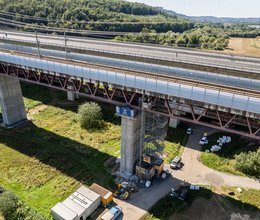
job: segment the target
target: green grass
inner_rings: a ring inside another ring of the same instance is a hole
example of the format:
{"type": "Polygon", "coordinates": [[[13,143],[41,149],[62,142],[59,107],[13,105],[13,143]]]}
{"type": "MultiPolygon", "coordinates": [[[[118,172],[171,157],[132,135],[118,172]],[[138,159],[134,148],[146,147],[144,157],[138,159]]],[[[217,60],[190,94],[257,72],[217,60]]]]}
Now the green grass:
{"type": "MultiPolygon", "coordinates": [[[[51,219],[50,212],[50,208],[58,202],[63,200],[81,184],[90,185],[94,182],[113,190],[115,186],[113,180],[110,169],[104,166],[105,162],[110,156],[120,156],[120,142],[121,134],[120,119],[114,115],[115,107],[104,104],[100,104],[102,109],[104,121],[104,129],[93,131],[87,131],[81,128],[77,120],[77,111],[78,105],[88,100],[81,97],[79,101],[71,102],[66,102],[66,94],[59,92],[55,92],[55,96],[58,103],[53,101],[53,91],[51,96],[49,89],[25,84],[22,84],[23,93],[25,97],[25,103],[27,110],[42,104],[49,106],[38,114],[33,115],[32,123],[26,126],[9,130],[0,129],[0,185],[12,192],[28,205],[47,218],[51,219]]],[[[181,145],[186,141],[180,136],[184,133],[183,128],[177,129],[171,129],[168,135],[166,145],[167,158],[173,157],[176,154],[180,154],[182,149],[181,145]]]]}
{"type": "Polygon", "coordinates": [[[235,207],[241,210],[250,211],[256,212],[257,210],[259,213],[260,205],[260,190],[252,189],[248,189],[242,188],[242,192],[240,193],[236,192],[237,187],[222,187],[222,188],[227,195],[229,191],[230,192],[235,192],[235,195],[233,196],[229,195],[227,196],[227,200],[235,207]]]}
{"type": "Polygon", "coordinates": [[[245,174],[239,171],[235,168],[235,155],[240,153],[242,152],[253,151],[257,150],[259,147],[258,143],[252,144],[247,140],[237,135],[232,134],[228,134],[225,132],[218,132],[209,136],[209,143],[207,146],[203,146],[201,156],[201,160],[203,164],[211,168],[219,171],[233,174],[238,175],[245,176],[245,174]],[[219,152],[211,153],[206,153],[205,151],[206,149],[210,149],[211,146],[216,144],[218,138],[224,136],[222,135],[226,135],[231,136],[232,140],[232,142],[228,144],[224,144],[222,148],[219,152]]]}
{"type": "Polygon", "coordinates": [[[189,191],[187,198],[184,202],[178,199],[171,197],[169,194],[164,197],[157,202],[149,211],[149,214],[145,216],[144,220],[166,220],[176,212],[180,212],[185,209],[186,209],[191,205],[195,198],[199,196],[207,199],[211,198],[212,194],[211,189],[210,187],[200,187],[202,188],[198,191],[189,191]]]}
{"type": "Polygon", "coordinates": [[[188,139],[188,137],[186,133],[187,127],[183,125],[180,125],[176,128],[169,128],[165,143],[165,148],[164,153],[165,157],[165,161],[169,163],[175,156],[180,156],[182,153],[184,149],[184,145],[185,146],[188,139]]]}
{"type": "MultiPolygon", "coordinates": [[[[167,220],[175,213],[182,213],[186,212],[186,210],[190,208],[193,202],[196,198],[201,197],[211,202],[212,196],[217,196],[221,202],[220,205],[224,206],[225,199],[231,206],[232,212],[234,211],[240,213],[247,213],[259,215],[260,202],[259,197],[260,199],[260,190],[248,189],[243,189],[242,193],[235,193],[235,196],[228,195],[228,192],[232,191],[236,192],[236,187],[221,187],[222,194],[226,195],[226,199],[215,192],[220,190],[210,186],[201,186],[200,191],[194,191],[190,190],[188,193],[187,199],[184,201],[172,198],[169,194],[161,199],[150,209],[148,214],[141,219],[146,220],[167,220]]],[[[203,212],[203,206],[201,208],[202,212],[203,212]]],[[[215,208],[221,208],[220,206],[215,208]]],[[[189,217],[192,219],[192,216],[189,217]]],[[[210,216],[207,217],[210,219],[210,216]]]]}
{"type": "Polygon", "coordinates": [[[39,105],[44,104],[45,104],[51,101],[52,97],[51,96],[50,90],[46,88],[47,89],[42,89],[42,87],[40,86],[34,85],[33,88],[35,89],[31,89],[32,85],[32,84],[21,83],[21,87],[23,91],[24,94],[26,94],[26,98],[24,98],[24,102],[27,110],[31,109],[39,105]]]}

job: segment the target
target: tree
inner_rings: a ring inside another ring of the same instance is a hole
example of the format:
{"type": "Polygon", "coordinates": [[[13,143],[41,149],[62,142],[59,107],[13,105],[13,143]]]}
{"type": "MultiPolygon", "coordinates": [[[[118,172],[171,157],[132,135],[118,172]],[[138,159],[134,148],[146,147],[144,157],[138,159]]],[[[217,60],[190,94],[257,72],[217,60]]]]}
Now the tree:
{"type": "Polygon", "coordinates": [[[260,178],[260,149],[259,147],[258,151],[252,152],[251,151],[247,153],[243,152],[238,155],[235,156],[236,162],[235,166],[237,167],[235,168],[242,172],[249,175],[254,176],[257,178],[260,178]]]}
{"type": "Polygon", "coordinates": [[[78,112],[79,116],[79,121],[82,128],[89,129],[93,129],[98,128],[101,126],[101,122],[102,118],[101,108],[97,103],[93,102],[88,102],[90,103],[85,103],[79,106],[78,112]]]}

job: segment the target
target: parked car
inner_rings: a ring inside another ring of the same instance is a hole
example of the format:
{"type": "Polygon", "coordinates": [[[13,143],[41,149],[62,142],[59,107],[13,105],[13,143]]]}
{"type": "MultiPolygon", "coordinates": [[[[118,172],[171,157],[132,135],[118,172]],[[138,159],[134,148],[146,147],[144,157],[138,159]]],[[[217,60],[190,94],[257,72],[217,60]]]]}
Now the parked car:
{"type": "Polygon", "coordinates": [[[171,161],[170,166],[170,168],[173,169],[177,169],[181,168],[182,164],[181,161],[181,157],[177,156],[171,161]]]}
{"type": "Polygon", "coordinates": [[[199,142],[200,145],[207,145],[208,144],[208,140],[207,137],[202,137],[199,142]]]}
{"type": "Polygon", "coordinates": [[[192,134],[192,128],[188,128],[186,133],[189,135],[192,134]]]}
{"type": "Polygon", "coordinates": [[[114,220],[118,218],[122,212],[122,208],[120,206],[117,206],[113,207],[108,211],[101,217],[101,220],[114,220]]]}

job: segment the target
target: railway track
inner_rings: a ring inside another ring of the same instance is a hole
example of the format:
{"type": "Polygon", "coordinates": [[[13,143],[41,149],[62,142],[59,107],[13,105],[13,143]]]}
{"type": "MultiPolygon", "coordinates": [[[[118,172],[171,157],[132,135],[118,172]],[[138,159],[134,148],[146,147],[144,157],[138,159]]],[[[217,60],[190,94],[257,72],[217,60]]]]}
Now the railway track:
{"type": "MultiPolygon", "coordinates": [[[[41,56],[41,58],[48,61],[74,65],[90,68],[120,73],[136,76],[148,78],[170,82],[201,88],[210,89],[217,91],[225,92],[230,93],[234,93],[238,95],[247,96],[256,98],[260,98],[260,91],[247,89],[239,87],[225,85],[213,83],[198,81],[191,79],[183,78],[174,76],[152,73],[151,72],[139,71],[128,69],[98,64],[89,63],[76,60],[70,60],[62,58],[47,56],[41,56]]],[[[4,49],[0,49],[1,52],[7,53],[15,55],[21,55],[34,58],[39,58],[39,55],[31,54],[23,52],[12,51],[4,49]]]]}

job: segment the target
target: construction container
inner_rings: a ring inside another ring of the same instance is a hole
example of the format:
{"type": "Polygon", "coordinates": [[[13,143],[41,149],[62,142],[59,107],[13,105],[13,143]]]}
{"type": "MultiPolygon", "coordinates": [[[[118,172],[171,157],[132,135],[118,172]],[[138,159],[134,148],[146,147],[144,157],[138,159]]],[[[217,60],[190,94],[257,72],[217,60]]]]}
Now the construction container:
{"type": "Polygon", "coordinates": [[[101,198],[98,194],[88,188],[84,186],[82,186],[72,194],[67,199],[62,202],[60,202],[54,206],[51,210],[51,214],[54,220],[86,220],[100,204],[101,198]]]}
{"type": "Polygon", "coordinates": [[[101,196],[101,202],[103,206],[107,207],[113,200],[113,195],[111,191],[110,193],[110,191],[95,183],[93,184],[92,184],[89,188],[96,193],[101,196]]]}

